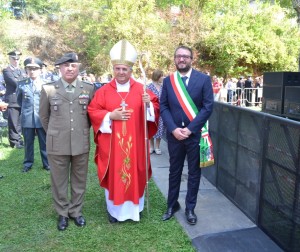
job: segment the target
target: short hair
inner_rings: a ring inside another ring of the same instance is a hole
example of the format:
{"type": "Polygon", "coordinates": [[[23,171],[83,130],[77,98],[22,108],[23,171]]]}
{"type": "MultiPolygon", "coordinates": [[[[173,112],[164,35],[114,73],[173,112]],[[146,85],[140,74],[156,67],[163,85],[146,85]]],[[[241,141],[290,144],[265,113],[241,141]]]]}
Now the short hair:
{"type": "Polygon", "coordinates": [[[153,71],[152,75],[152,79],[153,81],[157,81],[163,76],[163,72],[160,70],[157,69],[153,71]]]}
{"type": "Polygon", "coordinates": [[[184,49],[189,51],[191,55],[191,59],[193,59],[193,52],[191,48],[183,45],[181,45],[177,47],[174,53],[174,59],[176,55],[176,52],[180,49],[184,49]]]}

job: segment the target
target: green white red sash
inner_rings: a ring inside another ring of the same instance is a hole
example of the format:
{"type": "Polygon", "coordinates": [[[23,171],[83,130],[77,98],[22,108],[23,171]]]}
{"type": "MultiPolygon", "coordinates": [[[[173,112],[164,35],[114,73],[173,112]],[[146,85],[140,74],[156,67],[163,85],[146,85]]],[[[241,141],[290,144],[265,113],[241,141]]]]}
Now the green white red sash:
{"type": "MultiPolygon", "coordinates": [[[[178,71],[170,75],[170,79],[173,89],[178,100],[184,112],[191,122],[195,118],[198,113],[198,109],[187,91],[178,71]]],[[[201,136],[199,146],[200,144],[200,162],[199,167],[206,167],[214,164],[213,147],[211,139],[208,132],[208,120],[201,130],[201,136]]]]}

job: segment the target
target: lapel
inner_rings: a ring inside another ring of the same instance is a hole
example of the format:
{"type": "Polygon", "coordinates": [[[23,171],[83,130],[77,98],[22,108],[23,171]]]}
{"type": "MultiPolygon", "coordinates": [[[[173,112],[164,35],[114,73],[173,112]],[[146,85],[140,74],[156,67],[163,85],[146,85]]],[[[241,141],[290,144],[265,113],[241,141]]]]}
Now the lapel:
{"type": "Polygon", "coordinates": [[[63,97],[69,101],[73,101],[82,93],[83,87],[83,85],[77,78],[76,82],[76,86],[74,92],[75,93],[68,93],[65,88],[61,80],[62,79],[58,80],[56,85],[58,86],[57,93],[61,95],[63,97]]]}
{"type": "Polygon", "coordinates": [[[30,78],[29,78],[25,80],[25,86],[26,90],[29,90],[27,91],[33,94],[35,90],[35,88],[33,84],[33,83],[30,78]]]}
{"type": "Polygon", "coordinates": [[[76,87],[73,94],[72,95],[72,100],[74,100],[81,94],[83,89],[83,85],[82,82],[77,79],[76,82],[76,87]]]}
{"type": "Polygon", "coordinates": [[[67,93],[65,88],[60,78],[56,83],[55,86],[57,90],[57,93],[61,96],[70,101],[71,100],[70,97],[69,93],[67,93]]]}
{"type": "Polygon", "coordinates": [[[197,78],[196,78],[194,69],[192,69],[192,70],[188,84],[187,90],[189,94],[190,92],[191,94],[191,90],[194,88],[196,81],[197,83],[197,78]]]}

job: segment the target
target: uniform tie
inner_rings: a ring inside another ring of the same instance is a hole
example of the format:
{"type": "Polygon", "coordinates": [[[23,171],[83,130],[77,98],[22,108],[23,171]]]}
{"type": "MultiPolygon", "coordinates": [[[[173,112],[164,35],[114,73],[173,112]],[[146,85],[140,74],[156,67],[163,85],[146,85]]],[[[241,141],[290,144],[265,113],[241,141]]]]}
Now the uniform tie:
{"type": "Polygon", "coordinates": [[[189,78],[186,76],[185,76],[181,77],[181,78],[185,86],[186,88],[187,86],[186,80],[189,78]]]}
{"type": "Polygon", "coordinates": [[[69,84],[67,88],[68,92],[73,92],[73,85],[71,84],[69,84]]]}

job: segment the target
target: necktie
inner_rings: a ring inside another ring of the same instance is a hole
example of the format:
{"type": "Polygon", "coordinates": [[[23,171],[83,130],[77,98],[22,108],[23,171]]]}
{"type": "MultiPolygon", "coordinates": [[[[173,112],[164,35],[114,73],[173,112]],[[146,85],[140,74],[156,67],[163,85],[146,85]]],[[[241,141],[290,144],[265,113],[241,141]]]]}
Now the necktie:
{"type": "Polygon", "coordinates": [[[68,86],[68,92],[73,92],[73,86],[74,85],[70,84],[68,86]]]}
{"type": "Polygon", "coordinates": [[[186,79],[187,81],[188,77],[186,76],[185,76],[181,77],[181,78],[185,86],[187,87],[186,79]]]}

